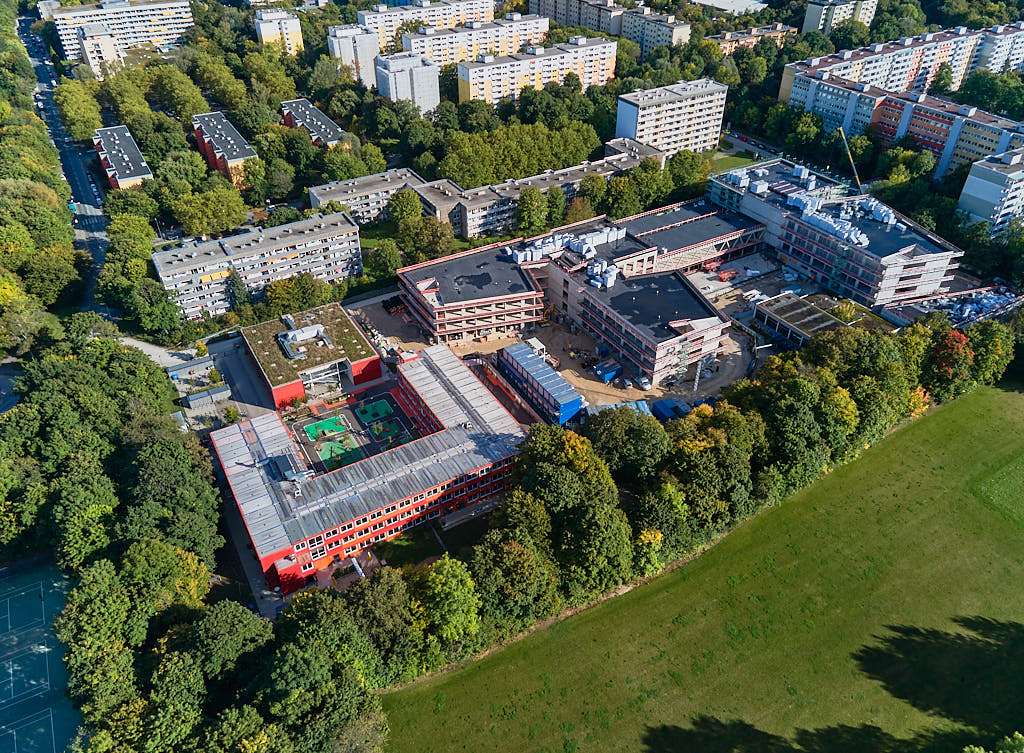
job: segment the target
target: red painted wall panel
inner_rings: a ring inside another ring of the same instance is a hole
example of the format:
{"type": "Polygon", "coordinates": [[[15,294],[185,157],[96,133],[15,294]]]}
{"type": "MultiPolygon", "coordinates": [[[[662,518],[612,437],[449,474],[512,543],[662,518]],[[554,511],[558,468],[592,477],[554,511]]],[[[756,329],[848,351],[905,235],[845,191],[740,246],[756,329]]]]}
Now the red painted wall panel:
{"type": "Polygon", "coordinates": [[[273,388],[272,393],[275,404],[277,408],[281,409],[289,406],[292,400],[297,397],[301,399],[305,397],[305,392],[301,379],[291,383],[273,388]]]}
{"type": "Polygon", "coordinates": [[[376,356],[372,357],[352,364],[353,379],[355,384],[358,385],[380,378],[382,374],[382,368],[380,358],[376,356]]]}

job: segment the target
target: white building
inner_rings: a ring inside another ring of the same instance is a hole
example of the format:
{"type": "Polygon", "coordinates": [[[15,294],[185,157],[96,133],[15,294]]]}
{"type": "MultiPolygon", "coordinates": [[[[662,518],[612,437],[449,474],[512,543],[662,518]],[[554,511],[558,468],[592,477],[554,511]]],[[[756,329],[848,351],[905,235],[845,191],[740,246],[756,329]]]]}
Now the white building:
{"type": "Polygon", "coordinates": [[[972,222],[989,222],[991,234],[998,234],[1006,229],[1012,219],[1024,217],[1024,147],[1000,154],[994,155],[973,163],[959,199],[959,208],[968,213],[972,222]]]}
{"type": "Polygon", "coordinates": [[[358,227],[345,212],[316,216],[272,228],[254,228],[230,237],[157,252],[152,257],[159,279],[186,317],[195,320],[205,312],[212,316],[224,313],[230,309],[227,281],[232,271],[237,272],[251,294],[261,291],[270,283],[304,273],[325,281],[333,282],[362,272],[358,227]]]}
{"type": "Polygon", "coordinates": [[[440,102],[439,83],[440,67],[422,55],[410,52],[404,52],[376,58],[376,80],[379,93],[392,101],[408,100],[414,103],[422,114],[433,111],[440,102]]]}
{"type": "Polygon", "coordinates": [[[105,0],[98,4],[70,6],[52,10],[52,17],[66,60],[79,60],[81,56],[79,28],[88,24],[105,24],[120,50],[150,44],[162,49],[176,43],[184,31],[194,25],[189,0],[158,0],[154,2],[143,0],[105,0]]]}
{"type": "Polygon", "coordinates": [[[504,56],[519,52],[525,45],[536,45],[542,43],[549,31],[549,19],[541,16],[510,13],[507,17],[488,23],[476,22],[446,30],[439,30],[432,27],[422,27],[418,32],[403,34],[402,41],[404,50],[420,54],[440,65],[452,64],[474,59],[483,54],[504,56]]]}
{"type": "Polygon", "coordinates": [[[716,149],[718,145],[728,87],[710,79],[701,79],[693,81],[681,81],[676,84],[621,95],[618,101],[616,131],[616,138],[630,138],[662,151],[673,154],[683,149],[700,152],[716,149]]]}
{"type": "Polygon", "coordinates": [[[585,26],[593,30],[615,35],[622,34],[622,18],[627,9],[611,0],[530,0],[529,7],[530,13],[547,17],[563,26],[585,26]]]}
{"type": "Polygon", "coordinates": [[[329,53],[351,69],[355,78],[369,88],[375,84],[374,60],[380,53],[379,35],[374,31],[355,24],[329,27],[327,41],[329,53]]]}
{"type": "Polygon", "coordinates": [[[809,0],[801,33],[806,34],[813,31],[820,31],[826,35],[830,34],[833,28],[843,22],[851,19],[870,26],[876,12],[877,0],[809,0]]]}
{"type": "Polygon", "coordinates": [[[622,16],[621,35],[640,46],[642,56],[646,57],[656,47],[668,47],[687,44],[690,39],[690,25],[677,19],[674,15],[655,13],[648,7],[641,7],[624,12],[622,16]]]}
{"type": "Polygon", "coordinates": [[[484,55],[473,61],[459,63],[457,68],[459,101],[481,100],[493,105],[506,97],[516,99],[524,87],[541,88],[549,82],[563,83],[568,74],[573,73],[579,77],[583,90],[605,84],[614,77],[617,44],[613,39],[601,38],[572,37],[567,44],[559,44],[549,48],[529,47],[522,53],[499,57],[484,55]]]}
{"type": "Polygon", "coordinates": [[[387,49],[402,24],[411,21],[438,29],[447,29],[477,21],[489,22],[494,20],[494,0],[441,0],[434,2],[427,0],[417,0],[413,4],[401,6],[378,5],[371,9],[358,12],[358,24],[377,32],[381,49],[387,49]]]}
{"type": "Polygon", "coordinates": [[[290,55],[296,54],[303,49],[303,41],[300,23],[298,18],[295,14],[282,10],[275,9],[271,10],[256,10],[255,26],[257,37],[261,44],[276,44],[281,45],[285,52],[290,55]]]}
{"type": "Polygon", "coordinates": [[[107,24],[96,23],[81,25],[78,30],[79,45],[82,63],[90,68],[97,80],[103,80],[106,74],[113,72],[121,65],[123,54],[107,24]]]}

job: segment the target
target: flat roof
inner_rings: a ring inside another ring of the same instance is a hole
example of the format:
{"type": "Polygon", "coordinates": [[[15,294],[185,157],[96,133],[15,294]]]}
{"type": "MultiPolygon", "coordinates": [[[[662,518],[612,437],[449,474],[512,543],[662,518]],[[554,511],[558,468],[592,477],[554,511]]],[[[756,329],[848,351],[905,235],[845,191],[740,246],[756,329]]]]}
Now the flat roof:
{"type": "Polygon", "coordinates": [[[736,41],[776,34],[795,34],[799,32],[797,28],[780,23],[760,26],[742,30],[728,31],[718,34],[706,37],[704,38],[715,41],[736,41]]]}
{"type": "Polygon", "coordinates": [[[716,181],[754,196],[758,200],[794,216],[799,220],[839,239],[862,252],[883,258],[912,247],[916,248],[913,254],[959,253],[957,249],[876,199],[863,195],[829,199],[821,195],[823,188],[837,189],[843,185],[786,160],[772,160],[732,170],[715,176],[716,181]],[[805,169],[807,177],[814,176],[817,186],[813,189],[807,189],[807,178],[795,176],[795,168],[805,169]],[[754,192],[759,185],[768,189],[762,193],[754,192]],[[744,179],[748,181],[745,187],[738,182],[744,179]],[[813,211],[805,211],[805,204],[813,211]]]}
{"type": "Polygon", "coordinates": [[[672,251],[704,243],[734,233],[758,228],[760,223],[733,212],[722,209],[704,200],[693,202],[646,214],[634,219],[616,223],[649,246],[656,246],[672,251]]]}
{"type": "Polygon", "coordinates": [[[763,10],[768,7],[765,3],[757,2],[754,0],[693,0],[698,4],[716,8],[728,12],[739,15],[747,13],[751,13],[763,10]]]}
{"type": "Polygon", "coordinates": [[[118,180],[137,179],[149,179],[154,177],[139,148],[126,125],[119,125],[111,127],[97,129],[94,138],[94,142],[102,154],[104,160],[118,180]]]}
{"type": "Polygon", "coordinates": [[[400,270],[400,274],[408,281],[417,286],[432,281],[431,287],[437,291],[437,307],[483,299],[542,292],[530,274],[519,266],[502,248],[492,248],[479,251],[445,257],[423,265],[400,270]]]}
{"type": "Polygon", "coordinates": [[[271,386],[275,387],[301,380],[301,374],[319,367],[346,359],[353,363],[375,356],[377,353],[361,329],[348,315],[339,303],[331,303],[321,307],[292,315],[294,329],[323,325],[327,340],[309,341],[302,359],[289,358],[279,343],[277,335],[291,329],[280,317],[241,329],[248,348],[255,358],[271,386]]]}
{"type": "Polygon", "coordinates": [[[117,0],[113,2],[106,2],[85,4],[55,8],[52,12],[52,16],[73,16],[84,11],[105,10],[126,10],[148,6],[187,5],[186,0],[117,0]]]}
{"type": "MultiPolygon", "coordinates": [[[[701,320],[710,318],[721,319],[717,310],[686,281],[682,273],[677,271],[624,278],[620,276],[611,288],[595,288],[587,284],[585,290],[588,295],[598,300],[625,320],[644,336],[657,344],[680,336],[680,331],[669,325],[672,322],[701,320]]],[[[576,275],[578,280],[585,283],[586,273],[584,269],[576,275]]]]}
{"type": "Polygon", "coordinates": [[[425,180],[412,170],[407,168],[394,168],[380,173],[314,186],[308,189],[310,196],[314,196],[322,203],[334,200],[344,202],[349,199],[370,195],[393,189],[401,190],[401,187],[413,187],[425,184],[425,180]]]}
{"type": "Polygon", "coordinates": [[[302,236],[304,242],[328,238],[347,231],[358,233],[358,226],[344,211],[330,214],[318,214],[296,222],[269,228],[255,227],[228,238],[186,244],[181,247],[169,249],[154,253],[152,259],[157,270],[161,275],[191,269],[202,269],[220,258],[226,260],[259,252],[273,251],[296,245],[296,236],[302,236]]]}
{"type": "Polygon", "coordinates": [[[277,413],[238,422],[210,435],[259,556],[268,556],[319,533],[515,454],[526,433],[468,368],[445,346],[434,346],[420,352],[417,358],[398,367],[401,373],[445,428],[440,431],[322,475],[300,480],[288,480],[281,469],[310,472],[277,413]]]}
{"type": "Polygon", "coordinates": [[[526,62],[572,54],[582,48],[615,47],[617,41],[604,37],[579,37],[581,41],[558,44],[548,47],[535,46],[527,48],[527,51],[506,56],[498,56],[484,55],[482,60],[467,61],[458,63],[459,68],[469,70],[505,65],[516,62],[526,62]]]}
{"type": "MultiPolygon", "coordinates": [[[[425,26],[414,32],[403,33],[403,42],[407,36],[410,40],[455,37],[482,31],[501,30],[507,33],[512,31],[510,27],[535,23],[540,21],[549,22],[547,17],[534,14],[523,14],[513,13],[504,18],[498,18],[490,22],[484,22],[478,21],[441,30],[431,26],[425,26]]],[[[549,24],[543,24],[546,28],[549,24]]]]}
{"type": "Polygon", "coordinates": [[[1011,176],[1019,176],[1024,170],[1024,148],[1017,148],[1000,154],[990,155],[974,162],[973,165],[1006,175],[1011,176]]]}
{"type": "Polygon", "coordinates": [[[705,94],[714,93],[720,93],[725,94],[728,90],[727,86],[707,78],[690,81],[680,81],[674,84],[648,89],[638,90],[620,95],[618,100],[641,107],[680,101],[705,94]]]}
{"type": "Polygon", "coordinates": [[[581,400],[581,394],[573,387],[532,348],[525,343],[515,343],[504,348],[503,352],[522,367],[545,391],[557,405],[562,406],[581,400]]]}
{"type": "Polygon", "coordinates": [[[822,332],[843,326],[843,322],[827,313],[824,309],[814,304],[821,299],[831,300],[824,296],[814,296],[800,297],[791,292],[784,292],[767,300],[756,303],[755,308],[764,311],[793,329],[810,338],[822,332]]]}
{"type": "Polygon", "coordinates": [[[193,116],[193,126],[201,128],[204,135],[218,152],[222,153],[229,162],[259,157],[255,151],[242,136],[226,117],[223,112],[216,111],[211,113],[197,114],[193,116]]]}
{"type": "Polygon", "coordinates": [[[342,128],[318,108],[313,105],[305,98],[300,98],[294,100],[281,102],[281,106],[284,113],[290,114],[297,125],[307,130],[313,140],[318,140],[328,144],[336,143],[344,136],[345,132],[342,128]]]}

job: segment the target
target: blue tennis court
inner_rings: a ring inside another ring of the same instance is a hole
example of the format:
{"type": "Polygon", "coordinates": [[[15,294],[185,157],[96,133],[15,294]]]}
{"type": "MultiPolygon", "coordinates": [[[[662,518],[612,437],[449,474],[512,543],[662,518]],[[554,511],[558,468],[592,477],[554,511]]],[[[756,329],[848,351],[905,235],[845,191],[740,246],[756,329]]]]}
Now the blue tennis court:
{"type": "Polygon", "coordinates": [[[66,680],[62,661],[63,649],[53,633],[52,622],[62,608],[69,583],[51,562],[0,574],[0,753],[57,753],[67,748],[79,722],[79,715],[64,695],[66,680]]]}

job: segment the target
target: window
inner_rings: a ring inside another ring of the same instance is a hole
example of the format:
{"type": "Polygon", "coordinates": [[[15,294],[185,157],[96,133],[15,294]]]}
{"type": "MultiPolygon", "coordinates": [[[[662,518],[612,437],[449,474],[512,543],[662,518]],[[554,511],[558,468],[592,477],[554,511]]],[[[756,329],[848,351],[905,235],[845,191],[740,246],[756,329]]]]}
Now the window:
{"type": "Polygon", "coordinates": [[[317,549],[310,551],[310,555],[314,560],[324,556],[326,553],[326,548],[322,546],[317,549]]]}
{"type": "Polygon", "coordinates": [[[302,550],[306,548],[306,543],[304,542],[300,542],[296,544],[295,543],[294,550],[297,552],[302,550]]]}
{"type": "Polygon", "coordinates": [[[373,513],[369,516],[371,520],[375,520],[379,518],[383,515],[383,511],[382,510],[378,510],[373,513]]]}
{"type": "Polygon", "coordinates": [[[318,546],[322,544],[324,540],[324,536],[321,534],[314,537],[308,540],[308,545],[311,549],[318,546]]]}
{"type": "Polygon", "coordinates": [[[307,572],[313,569],[315,565],[311,562],[309,563],[304,564],[300,567],[302,572],[307,572]]]}
{"type": "Polygon", "coordinates": [[[364,517],[354,522],[356,526],[361,526],[367,522],[368,519],[365,515],[364,517]]]}
{"type": "Polygon", "coordinates": [[[325,535],[329,538],[331,538],[337,536],[339,532],[339,528],[338,530],[337,528],[330,531],[325,535]]]}
{"type": "Polygon", "coordinates": [[[341,546],[341,542],[340,540],[330,543],[327,548],[329,552],[340,547],[341,546]]]}
{"type": "Polygon", "coordinates": [[[371,528],[372,532],[380,529],[384,526],[384,522],[379,522],[374,524],[371,528]]]}

